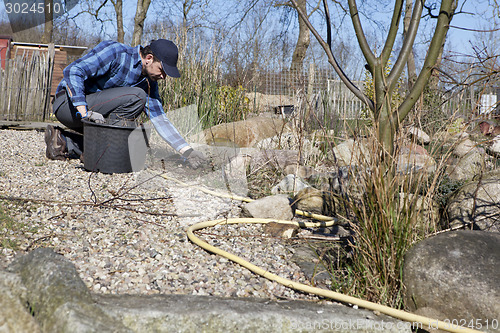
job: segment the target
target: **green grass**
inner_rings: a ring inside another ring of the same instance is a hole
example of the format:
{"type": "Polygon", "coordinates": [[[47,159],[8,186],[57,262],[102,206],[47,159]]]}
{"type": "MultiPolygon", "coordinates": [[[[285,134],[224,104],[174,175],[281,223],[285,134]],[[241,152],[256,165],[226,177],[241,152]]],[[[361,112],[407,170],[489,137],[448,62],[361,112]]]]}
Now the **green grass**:
{"type": "Polygon", "coordinates": [[[23,225],[17,222],[9,215],[4,207],[4,202],[0,201],[0,247],[9,249],[18,250],[18,245],[19,247],[18,241],[14,238],[14,234],[16,234],[23,229],[23,225]]]}
{"type": "MultiPolygon", "coordinates": [[[[461,184],[443,176],[443,164],[439,165],[437,173],[431,174],[415,171],[403,175],[395,174],[397,159],[383,159],[380,146],[376,144],[377,132],[364,121],[346,120],[340,126],[347,129],[342,132],[348,137],[360,135],[367,138],[367,142],[373,142],[363,165],[350,169],[350,182],[344,185],[345,195],[331,194],[340,198],[341,205],[347,209],[337,213],[347,218],[354,233],[348,243],[340,247],[336,244],[317,249],[317,253],[325,253],[322,257],[323,263],[330,271],[333,290],[396,308],[405,308],[402,275],[405,254],[411,246],[439,228],[439,212],[422,208],[419,202],[423,197],[430,202],[437,201],[441,206],[445,206],[448,196],[461,184]]],[[[325,142],[319,145],[325,155],[338,142],[337,131],[334,131],[336,137],[326,135],[318,137],[325,142]]],[[[427,147],[436,160],[449,153],[450,147],[436,143],[436,147],[427,147]]],[[[396,150],[408,144],[407,138],[400,134],[396,139],[396,150]]],[[[328,160],[321,163],[327,164],[328,160]]]]}
{"type": "Polygon", "coordinates": [[[0,200],[0,248],[3,248],[15,250],[20,250],[20,243],[19,239],[22,238],[25,233],[36,233],[37,227],[29,224],[17,221],[13,216],[18,211],[26,211],[27,209],[26,205],[22,203],[16,203],[0,200]],[[7,205],[8,202],[11,205],[7,205]]]}
{"type": "MultiPolygon", "coordinates": [[[[250,111],[250,100],[245,97],[245,91],[241,86],[235,87],[224,85],[221,80],[219,59],[216,47],[201,51],[195,44],[190,47],[183,47],[179,48],[184,52],[179,58],[180,78],[168,78],[159,82],[159,91],[166,111],[172,111],[190,105],[196,105],[198,117],[202,130],[221,123],[233,122],[244,119],[250,111]]],[[[191,43],[196,44],[193,39],[191,43]]]]}
{"type": "MultiPolygon", "coordinates": [[[[370,150],[371,159],[367,159],[366,165],[360,168],[354,169],[350,175],[351,181],[345,188],[349,199],[346,203],[349,211],[344,214],[350,221],[350,225],[354,233],[348,244],[339,249],[337,245],[317,250],[326,254],[321,258],[330,271],[333,290],[396,308],[405,308],[404,299],[403,271],[404,257],[407,251],[413,244],[439,230],[444,226],[439,224],[447,218],[443,215],[450,196],[467,181],[450,179],[445,172],[446,164],[442,163],[451,155],[454,141],[446,142],[434,140],[426,149],[433,157],[437,163],[437,170],[431,174],[415,171],[400,176],[391,172],[396,166],[392,160],[383,161],[376,146],[370,150]],[[419,197],[435,203],[439,209],[435,210],[427,210],[416,203],[419,197]]],[[[402,147],[409,142],[403,137],[399,135],[396,139],[396,147],[402,147]]],[[[441,131],[454,123],[441,123],[441,131]]],[[[375,138],[376,134],[367,132],[368,138],[375,138]]],[[[496,168],[495,162],[490,167],[496,168]]]]}

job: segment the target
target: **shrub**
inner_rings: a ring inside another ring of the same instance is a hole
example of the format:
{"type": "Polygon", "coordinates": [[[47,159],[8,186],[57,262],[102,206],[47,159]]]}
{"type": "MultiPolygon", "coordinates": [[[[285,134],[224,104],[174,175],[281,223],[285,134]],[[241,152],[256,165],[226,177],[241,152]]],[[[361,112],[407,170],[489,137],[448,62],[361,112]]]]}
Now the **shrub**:
{"type": "MultiPolygon", "coordinates": [[[[197,51],[202,54],[190,53],[181,54],[178,66],[181,73],[181,77],[176,79],[168,77],[166,80],[159,82],[159,91],[166,111],[169,111],[193,104],[197,104],[198,114],[203,129],[225,122],[228,122],[240,120],[245,118],[249,111],[249,101],[244,94],[244,90],[241,86],[235,87],[225,86],[221,84],[219,68],[218,53],[215,46],[204,51],[197,51]]],[[[197,49],[187,47],[180,50],[192,50],[197,49]]]]}
{"type": "MultiPolygon", "coordinates": [[[[430,220],[420,218],[424,212],[424,205],[419,204],[423,196],[427,202],[432,202],[438,192],[440,171],[429,176],[426,172],[412,170],[404,174],[395,174],[397,161],[385,162],[381,160],[381,147],[376,142],[375,130],[373,127],[369,135],[373,146],[369,148],[370,154],[363,166],[349,169],[351,182],[346,188],[345,202],[348,209],[345,219],[349,221],[353,234],[343,256],[344,260],[334,267],[332,286],[341,292],[393,307],[400,308],[404,307],[403,300],[402,268],[406,252],[413,244],[435,230],[439,216],[430,216],[430,220]],[[429,221],[422,225],[422,220],[429,221]]],[[[405,140],[400,137],[396,139],[396,146],[402,146],[405,140]]]]}

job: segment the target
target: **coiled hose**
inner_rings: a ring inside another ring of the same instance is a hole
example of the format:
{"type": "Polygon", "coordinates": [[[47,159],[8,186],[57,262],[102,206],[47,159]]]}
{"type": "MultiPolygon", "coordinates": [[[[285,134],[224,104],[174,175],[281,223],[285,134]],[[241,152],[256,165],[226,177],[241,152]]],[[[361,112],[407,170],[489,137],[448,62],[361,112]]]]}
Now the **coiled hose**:
{"type": "MultiPolygon", "coordinates": [[[[392,317],[412,323],[418,323],[424,326],[451,332],[470,333],[480,333],[480,331],[431,318],[414,314],[340,293],[295,282],[281,277],[265,270],[237,256],[213,246],[197,237],[193,232],[218,225],[239,224],[249,223],[252,224],[266,224],[271,222],[295,225],[301,227],[320,227],[331,226],[337,223],[336,219],[318,214],[314,214],[297,210],[296,214],[316,219],[323,222],[298,222],[272,219],[240,218],[223,219],[200,222],[190,226],[187,230],[187,235],[190,241],[204,249],[215,254],[222,256],[238,264],[263,277],[281,284],[287,287],[297,290],[332,299],[340,302],[349,303],[370,310],[379,312],[392,317]]],[[[190,185],[161,173],[160,176],[167,180],[173,181],[184,187],[193,187],[205,193],[216,196],[240,201],[249,202],[253,201],[252,199],[235,195],[216,192],[199,186],[190,185]]]]}

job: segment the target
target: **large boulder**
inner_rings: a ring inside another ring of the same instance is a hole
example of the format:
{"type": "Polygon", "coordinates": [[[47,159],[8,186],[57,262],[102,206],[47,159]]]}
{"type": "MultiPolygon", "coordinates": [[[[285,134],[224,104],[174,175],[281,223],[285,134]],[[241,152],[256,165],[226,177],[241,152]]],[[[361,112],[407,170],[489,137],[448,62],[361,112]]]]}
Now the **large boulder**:
{"type": "Polygon", "coordinates": [[[363,309],[356,309],[338,304],[321,305],[314,302],[281,300],[277,302],[266,299],[223,298],[217,297],[185,295],[173,295],[148,296],[134,295],[123,296],[117,295],[104,295],[99,298],[99,303],[106,312],[115,317],[119,318],[135,332],[145,333],[162,332],[174,332],[178,333],[205,332],[278,333],[280,332],[299,333],[313,332],[318,333],[371,333],[375,332],[392,333],[411,333],[410,324],[363,309]]]}
{"type": "Polygon", "coordinates": [[[22,284],[18,275],[0,270],[0,332],[33,333],[41,332],[39,327],[32,315],[28,310],[26,299],[26,289],[22,284]]]}
{"type": "Polygon", "coordinates": [[[370,164],[372,151],[369,144],[366,140],[357,140],[349,139],[335,146],[332,151],[337,162],[339,166],[344,166],[365,165],[370,164]]]}
{"type": "Polygon", "coordinates": [[[421,129],[418,128],[414,126],[410,126],[407,130],[410,137],[418,143],[421,144],[426,145],[430,143],[431,141],[430,136],[421,129]]]}
{"type": "Polygon", "coordinates": [[[44,332],[131,332],[122,323],[106,315],[100,308],[95,305],[88,289],[79,277],[75,267],[61,255],[57,254],[52,249],[41,248],[16,259],[8,268],[10,272],[19,275],[22,283],[26,288],[26,298],[33,312],[35,318],[44,332]]]}
{"type": "MultiPolygon", "coordinates": [[[[500,135],[496,135],[491,141],[489,145],[487,145],[486,151],[491,155],[498,158],[499,156],[500,158],[500,135]]],[[[499,127],[500,129],[500,126],[496,126],[499,127]]]]}
{"type": "Polygon", "coordinates": [[[205,142],[209,144],[215,144],[236,145],[239,147],[253,147],[260,141],[266,138],[272,137],[282,133],[285,127],[285,122],[282,118],[260,117],[255,117],[250,119],[229,123],[225,123],[217,125],[205,130],[191,139],[196,142],[205,142]]]}
{"type": "Polygon", "coordinates": [[[468,138],[458,138],[458,143],[454,148],[452,152],[456,157],[466,157],[472,151],[476,149],[477,148],[477,144],[468,138]]]}
{"type": "Polygon", "coordinates": [[[334,217],[338,214],[344,215],[346,214],[345,210],[346,206],[340,196],[336,195],[331,191],[324,191],[311,187],[307,187],[297,193],[292,200],[294,209],[316,214],[334,217]]]}
{"type": "Polygon", "coordinates": [[[296,209],[316,214],[325,214],[325,196],[323,191],[311,187],[307,187],[299,191],[293,199],[293,204],[296,209]]]}
{"type": "Polygon", "coordinates": [[[375,315],[371,311],[335,304],[324,305],[305,301],[271,301],[267,299],[232,298],[186,295],[107,295],[89,293],[76,273],[76,269],[68,260],[49,249],[39,249],[27,255],[19,258],[9,267],[10,272],[0,271],[0,301],[8,299],[0,310],[0,332],[142,332],[193,332],[198,331],[211,332],[250,332],[254,333],[285,332],[330,332],[345,333],[352,332],[353,323],[358,326],[357,332],[411,332],[409,324],[384,315],[375,315]]]}
{"type": "Polygon", "coordinates": [[[406,174],[411,171],[417,171],[434,172],[436,168],[436,163],[434,159],[427,151],[424,147],[415,144],[411,144],[401,148],[398,155],[397,160],[397,172],[406,174]]]}
{"type": "Polygon", "coordinates": [[[484,168],[484,159],[485,161],[484,153],[478,149],[474,149],[467,154],[463,157],[457,158],[452,158],[448,160],[448,164],[446,168],[446,171],[450,179],[457,180],[469,180],[480,174],[484,168]]]}
{"type": "Polygon", "coordinates": [[[468,180],[481,173],[484,168],[485,153],[483,149],[478,147],[476,143],[467,138],[459,138],[459,143],[453,148],[452,157],[448,159],[446,171],[450,178],[454,180],[468,180]]]}
{"type": "Polygon", "coordinates": [[[450,227],[472,227],[475,229],[500,232],[500,170],[496,170],[483,175],[481,179],[474,181],[468,183],[458,190],[450,199],[447,207],[447,211],[450,227]]]}
{"type": "Polygon", "coordinates": [[[466,230],[462,230],[440,234],[422,241],[413,246],[406,254],[403,273],[403,282],[406,287],[406,303],[412,311],[433,313],[435,319],[446,320],[461,324],[468,323],[472,321],[485,323],[500,319],[500,289],[498,269],[500,262],[500,234],[466,230]]]}

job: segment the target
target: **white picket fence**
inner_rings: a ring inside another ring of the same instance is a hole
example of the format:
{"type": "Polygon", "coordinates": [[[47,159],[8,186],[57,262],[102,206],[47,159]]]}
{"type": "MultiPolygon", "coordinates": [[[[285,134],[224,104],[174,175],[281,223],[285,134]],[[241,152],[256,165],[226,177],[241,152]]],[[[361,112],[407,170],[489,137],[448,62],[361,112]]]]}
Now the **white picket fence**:
{"type": "MultiPolygon", "coordinates": [[[[337,75],[330,70],[316,69],[312,65],[309,70],[298,74],[287,71],[258,73],[244,87],[250,92],[246,95],[251,98],[252,94],[258,97],[267,96],[284,103],[296,102],[303,106],[306,100],[308,106],[318,110],[322,113],[329,113],[330,118],[336,117],[345,120],[359,119],[366,107],[339,79],[337,75]]],[[[428,106],[418,104],[417,107],[423,112],[434,112],[438,110],[445,117],[453,117],[460,116],[467,120],[471,120],[481,115],[482,96],[485,92],[485,86],[476,86],[466,87],[446,93],[436,92],[439,96],[440,101],[433,106],[434,110],[427,110],[428,106]]],[[[352,82],[361,90],[363,90],[363,81],[352,82]]],[[[488,116],[494,115],[492,111],[488,116]]]]}

